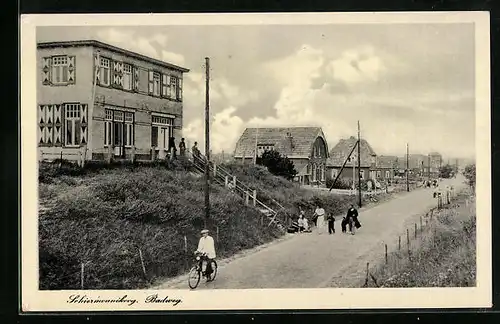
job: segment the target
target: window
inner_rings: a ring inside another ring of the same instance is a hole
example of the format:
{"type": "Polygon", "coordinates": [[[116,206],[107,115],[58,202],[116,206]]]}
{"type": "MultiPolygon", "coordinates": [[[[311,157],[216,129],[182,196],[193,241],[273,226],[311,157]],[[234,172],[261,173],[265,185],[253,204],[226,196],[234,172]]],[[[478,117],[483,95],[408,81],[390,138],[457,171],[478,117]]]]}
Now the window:
{"type": "Polygon", "coordinates": [[[337,170],[338,169],[332,169],[331,172],[331,176],[334,180],[336,178],[338,173],[337,170]]]}
{"type": "Polygon", "coordinates": [[[129,64],[124,64],[123,67],[123,89],[126,90],[132,90],[133,78],[132,70],[132,66],[129,64]]]}
{"type": "Polygon", "coordinates": [[[381,171],[377,171],[376,173],[376,177],[379,178],[381,177],[381,171]]]}
{"type": "Polygon", "coordinates": [[[81,117],[80,104],[65,104],[65,111],[66,128],[65,145],[67,146],[78,146],[80,143],[81,117]]]}
{"type": "Polygon", "coordinates": [[[118,110],[106,109],[105,112],[104,145],[107,146],[112,143],[115,147],[120,146],[131,147],[134,143],[134,112],[126,112],[118,110]]]}
{"type": "Polygon", "coordinates": [[[66,85],[75,83],[75,69],[76,57],[67,55],[56,55],[58,56],[44,57],[42,59],[42,84],[47,85],[66,85]]]}
{"type": "Polygon", "coordinates": [[[177,78],[172,76],[170,78],[170,97],[174,99],[177,99],[177,94],[178,96],[177,89],[177,78]]]}
{"type": "Polygon", "coordinates": [[[54,56],[56,57],[52,57],[52,83],[56,84],[60,84],[67,83],[68,79],[68,57],[66,56],[54,56]]]}
{"type": "Polygon", "coordinates": [[[138,79],[138,91],[144,93],[148,93],[148,71],[144,69],[139,68],[137,77],[138,79]]]}
{"type": "Polygon", "coordinates": [[[365,170],[360,170],[360,178],[363,179],[365,178],[365,170]]]}
{"type": "Polygon", "coordinates": [[[110,84],[110,60],[106,58],[102,57],[100,57],[99,69],[100,73],[99,71],[100,84],[107,86],[111,85],[110,84]]]}
{"type": "Polygon", "coordinates": [[[154,72],[153,75],[153,95],[156,96],[160,96],[160,74],[156,72],[154,72]]]}
{"type": "Polygon", "coordinates": [[[163,97],[167,97],[167,93],[168,94],[170,93],[166,91],[169,90],[169,76],[165,74],[162,74],[162,81],[161,96],[163,97]]]}
{"type": "Polygon", "coordinates": [[[385,173],[385,177],[388,178],[390,178],[390,171],[386,171],[385,173]]]}

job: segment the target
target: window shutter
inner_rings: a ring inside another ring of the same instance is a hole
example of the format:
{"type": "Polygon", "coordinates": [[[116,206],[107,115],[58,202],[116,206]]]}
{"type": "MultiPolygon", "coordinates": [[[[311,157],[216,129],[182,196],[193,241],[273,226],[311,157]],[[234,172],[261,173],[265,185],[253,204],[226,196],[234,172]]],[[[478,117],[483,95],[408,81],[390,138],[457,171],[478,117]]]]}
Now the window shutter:
{"type": "Polygon", "coordinates": [[[134,66],[133,69],[133,85],[134,91],[136,91],[137,93],[139,86],[139,73],[138,68],[134,66]]]}
{"type": "Polygon", "coordinates": [[[180,100],[182,100],[182,94],[183,80],[184,79],[180,78],[178,80],[178,94],[177,98],[180,100]]]}
{"type": "Polygon", "coordinates": [[[51,81],[50,75],[51,65],[51,57],[43,57],[42,62],[42,83],[45,85],[50,85],[51,81]]]}
{"type": "Polygon", "coordinates": [[[76,82],[76,56],[68,56],[68,68],[67,72],[68,74],[67,79],[69,84],[75,84],[76,82]]]}
{"type": "Polygon", "coordinates": [[[82,135],[81,128],[81,120],[77,120],[79,119],[75,120],[75,125],[74,132],[75,132],[74,136],[75,142],[72,144],[75,145],[79,145],[81,141],[81,133],[82,135]]]}
{"type": "Polygon", "coordinates": [[[94,60],[95,61],[94,66],[94,79],[96,84],[99,85],[100,83],[100,67],[99,56],[97,55],[95,55],[94,60]]]}
{"type": "Polygon", "coordinates": [[[170,83],[171,78],[170,75],[167,75],[167,95],[166,93],[167,98],[171,98],[172,94],[171,93],[171,81],[170,83]]]}
{"type": "Polygon", "coordinates": [[[113,61],[112,64],[112,83],[113,87],[122,88],[123,88],[123,62],[113,61]]]}
{"type": "Polygon", "coordinates": [[[167,76],[166,74],[162,74],[162,78],[161,91],[161,95],[162,97],[166,97],[167,93],[166,94],[167,88],[167,76]]]}
{"type": "Polygon", "coordinates": [[[154,72],[150,70],[149,73],[149,93],[150,95],[153,94],[154,88],[153,82],[154,72]]]}
{"type": "Polygon", "coordinates": [[[54,145],[57,146],[61,146],[62,144],[62,105],[54,105],[53,107],[54,117],[53,122],[54,120],[54,145]]]}

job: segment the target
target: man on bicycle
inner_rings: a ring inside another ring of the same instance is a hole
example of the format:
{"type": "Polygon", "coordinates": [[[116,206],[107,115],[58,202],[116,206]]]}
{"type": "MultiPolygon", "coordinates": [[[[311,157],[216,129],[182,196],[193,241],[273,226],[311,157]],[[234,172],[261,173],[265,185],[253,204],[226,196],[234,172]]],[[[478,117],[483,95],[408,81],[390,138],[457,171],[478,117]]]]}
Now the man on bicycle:
{"type": "Polygon", "coordinates": [[[211,262],[216,256],[214,241],[212,237],[208,235],[209,231],[205,229],[201,231],[202,236],[199,241],[198,247],[195,253],[200,253],[206,258],[206,262],[202,262],[202,272],[207,276],[212,273],[211,262]],[[203,270],[203,264],[205,264],[205,270],[203,270]]]}

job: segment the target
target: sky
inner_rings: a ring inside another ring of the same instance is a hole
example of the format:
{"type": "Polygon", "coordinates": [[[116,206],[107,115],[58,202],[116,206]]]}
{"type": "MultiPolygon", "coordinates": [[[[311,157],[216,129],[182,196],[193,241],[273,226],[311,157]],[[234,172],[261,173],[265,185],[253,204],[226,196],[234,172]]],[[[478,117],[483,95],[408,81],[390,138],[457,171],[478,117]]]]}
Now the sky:
{"type": "Polygon", "coordinates": [[[232,152],[239,137],[246,127],[319,126],[323,129],[330,149],[342,138],[356,136],[358,119],[361,127],[361,136],[367,140],[378,155],[405,155],[407,142],[411,153],[425,154],[436,150],[446,157],[471,158],[475,156],[475,87],[474,28],[473,24],[389,24],[276,25],[206,26],[132,26],[37,27],[37,41],[56,41],[86,39],[95,39],[191,69],[184,77],[184,110],[183,135],[190,144],[197,140],[204,151],[205,78],[205,57],[210,57],[210,77],[211,147],[214,152],[232,152]]]}

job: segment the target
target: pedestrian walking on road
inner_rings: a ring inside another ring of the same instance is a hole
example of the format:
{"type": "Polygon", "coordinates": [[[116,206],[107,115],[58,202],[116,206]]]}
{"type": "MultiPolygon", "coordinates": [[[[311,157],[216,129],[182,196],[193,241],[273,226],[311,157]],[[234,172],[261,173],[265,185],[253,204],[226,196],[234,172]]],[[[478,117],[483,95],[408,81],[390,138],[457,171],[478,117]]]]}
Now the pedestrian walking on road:
{"type": "Polygon", "coordinates": [[[343,217],[341,224],[342,232],[343,233],[347,233],[347,227],[348,221],[346,217],[343,217]]]}
{"type": "Polygon", "coordinates": [[[356,230],[357,229],[361,227],[361,225],[359,222],[358,217],[358,213],[357,211],[352,204],[351,204],[346,216],[346,219],[348,223],[349,227],[349,232],[353,235],[355,234],[356,230]]]}
{"type": "Polygon", "coordinates": [[[328,222],[328,230],[329,234],[333,234],[335,233],[335,229],[334,225],[335,219],[334,215],[331,213],[330,212],[327,218],[328,222]]]}
{"type": "Polygon", "coordinates": [[[322,234],[323,231],[325,226],[325,220],[324,216],[325,214],[325,210],[319,206],[317,206],[315,212],[314,211],[314,216],[316,219],[316,225],[318,233],[318,234],[322,234]]]}

